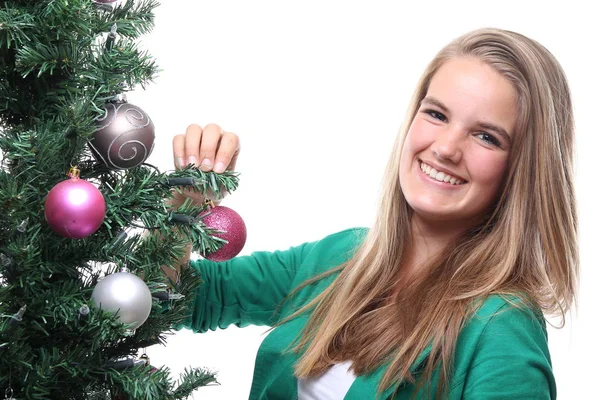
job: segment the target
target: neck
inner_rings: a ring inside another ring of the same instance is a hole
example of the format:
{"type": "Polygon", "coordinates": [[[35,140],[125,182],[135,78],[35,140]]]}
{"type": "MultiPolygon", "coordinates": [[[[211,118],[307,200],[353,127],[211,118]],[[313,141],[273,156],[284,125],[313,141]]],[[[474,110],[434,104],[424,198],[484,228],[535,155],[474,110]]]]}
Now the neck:
{"type": "Polygon", "coordinates": [[[412,240],[403,270],[403,281],[411,276],[433,258],[439,255],[448,245],[465,231],[464,225],[448,221],[431,221],[425,220],[414,213],[411,219],[411,234],[412,240]]]}

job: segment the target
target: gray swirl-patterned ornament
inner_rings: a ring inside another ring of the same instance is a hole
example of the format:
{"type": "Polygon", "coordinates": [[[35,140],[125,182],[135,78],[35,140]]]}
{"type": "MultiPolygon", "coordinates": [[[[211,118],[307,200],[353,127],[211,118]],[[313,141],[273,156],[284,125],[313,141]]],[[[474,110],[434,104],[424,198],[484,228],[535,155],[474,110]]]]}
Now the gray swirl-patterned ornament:
{"type": "Polygon", "coordinates": [[[128,169],[142,164],[150,155],[154,146],[155,132],[154,125],[148,115],[141,108],[126,102],[113,102],[105,104],[105,113],[96,120],[98,127],[89,143],[92,153],[98,162],[102,162],[111,169],[128,169]]]}

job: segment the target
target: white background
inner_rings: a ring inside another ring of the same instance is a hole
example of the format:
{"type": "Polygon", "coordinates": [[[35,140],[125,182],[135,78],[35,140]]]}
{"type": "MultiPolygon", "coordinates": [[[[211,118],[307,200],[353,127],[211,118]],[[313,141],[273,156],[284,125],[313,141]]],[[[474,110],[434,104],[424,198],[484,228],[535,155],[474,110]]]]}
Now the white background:
{"type": "MultiPolygon", "coordinates": [[[[242,173],[240,188],[222,203],[241,213],[248,227],[248,239],[242,255],[257,250],[284,249],[350,227],[371,225],[382,173],[417,80],[427,63],[441,47],[459,35],[478,27],[491,26],[517,31],[541,42],[560,60],[568,76],[574,100],[577,129],[577,189],[580,217],[581,281],[579,312],[570,316],[564,329],[549,328],[549,340],[560,399],[579,399],[595,397],[599,368],[597,307],[600,302],[598,262],[596,258],[597,196],[598,129],[600,80],[597,59],[599,31],[597,19],[589,7],[596,2],[510,1],[394,1],[232,1],[164,0],[156,12],[156,27],[142,42],[163,69],[153,85],[130,94],[128,99],[149,113],[157,129],[156,147],[149,161],[164,170],[172,169],[171,138],[192,123],[216,123],[240,136],[243,146],[237,169],[242,173]]],[[[186,366],[204,366],[217,371],[220,385],[198,390],[195,399],[240,399],[248,397],[256,351],[266,328],[252,327],[241,329],[235,327],[202,335],[184,331],[170,337],[167,346],[147,349],[153,364],[170,366],[175,376],[186,366]]]]}

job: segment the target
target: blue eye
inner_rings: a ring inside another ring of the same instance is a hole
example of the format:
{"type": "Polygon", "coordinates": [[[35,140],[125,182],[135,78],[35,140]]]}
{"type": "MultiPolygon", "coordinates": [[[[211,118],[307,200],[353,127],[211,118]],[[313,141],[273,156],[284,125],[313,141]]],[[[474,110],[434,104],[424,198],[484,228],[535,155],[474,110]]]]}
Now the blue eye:
{"type": "Polygon", "coordinates": [[[485,142],[494,146],[497,147],[501,148],[501,144],[499,140],[494,136],[485,132],[481,132],[476,135],[478,137],[485,142]]]}

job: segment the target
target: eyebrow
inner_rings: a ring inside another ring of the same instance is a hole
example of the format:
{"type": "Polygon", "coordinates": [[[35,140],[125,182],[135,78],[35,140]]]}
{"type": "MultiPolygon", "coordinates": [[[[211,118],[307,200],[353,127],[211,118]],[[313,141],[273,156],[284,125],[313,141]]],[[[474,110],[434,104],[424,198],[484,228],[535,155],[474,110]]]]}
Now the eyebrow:
{"type": "MultiPolygon", "coordinates": [[[[501,127],[494,124],[483,122],[478,121],[477,125],[483,129],[490,130],[495,132],[505,138],[510,144],[511,138],[507,131],[501,127]]],[[[425,103],[433,105],[439,108],[444,112],[449,113],[449,109],[441,102],[433,97],[427,96],[421,102],[422,104],[425,103]]]]}

